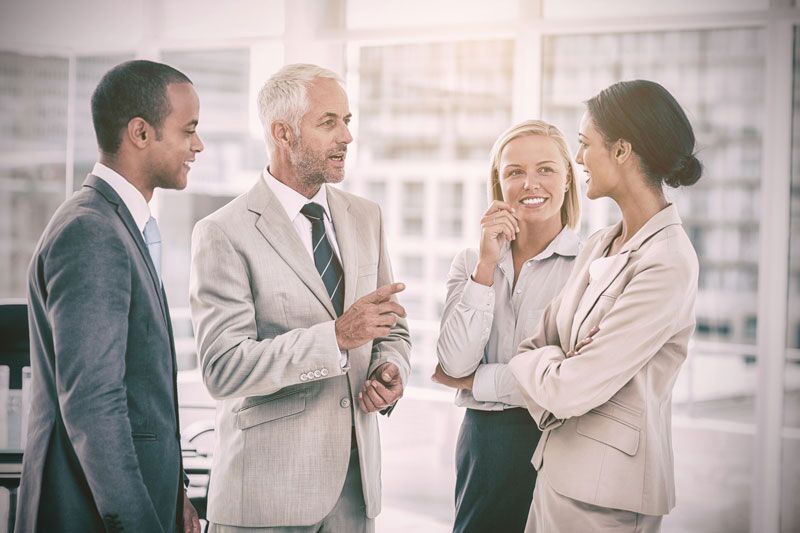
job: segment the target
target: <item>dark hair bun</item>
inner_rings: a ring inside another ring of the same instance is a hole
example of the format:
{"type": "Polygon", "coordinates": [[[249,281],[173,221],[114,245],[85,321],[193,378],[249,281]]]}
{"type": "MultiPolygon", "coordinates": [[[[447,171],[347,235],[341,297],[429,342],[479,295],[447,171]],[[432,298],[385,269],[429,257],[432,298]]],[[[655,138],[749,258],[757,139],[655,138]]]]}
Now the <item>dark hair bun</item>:
{"type": "Polygon", "coordinates": [[[690,186],[697,182],[701,176],[703,170],[701,162],[695,156],[691,154],[682,158],[674,170],[668,175],[664,177],[664,182],[671,187],[676,188],[683,186],[690,186]]]}

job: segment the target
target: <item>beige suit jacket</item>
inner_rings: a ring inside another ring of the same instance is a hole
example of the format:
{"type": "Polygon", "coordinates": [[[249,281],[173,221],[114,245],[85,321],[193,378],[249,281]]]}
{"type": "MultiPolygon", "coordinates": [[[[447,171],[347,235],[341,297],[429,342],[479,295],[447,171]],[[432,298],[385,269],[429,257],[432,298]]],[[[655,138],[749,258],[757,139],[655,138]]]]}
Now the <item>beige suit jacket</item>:
{"type": "Polygon", "coordinates": [[[608,268],[590,283],[589,267],[593,260],[601,257],[621,228],[621,222],[593,235],[577,259],[570,281],[546,310],[536,335],[520,344],[519,353],[509,364],[524,395],[529,410],[544,432],[531,462],[545,474],[553,489],[565,496],[594,505],[653,515],[667,514],[675,503],[671,430],[671,392],[694,328],[698,269],[696,254],[683,228],[676,208],[672,204],[651,218],[608,262],[608,268]],[[600,330],[578,356],[564,356],[596,325],[600,330]]]}
{"type": "MultiPolygon", "coordinates": [[[[335,311],[319,274],[283,208],[262,178],[252,189],[196,224],[192,237],[191,304],[204,383],[217,400],[216,443],[210,486],[208,517],[214,523],[255,527],[315,524],[327,515],[337,501],[345,479],[350,453],[351,428],[355,426],[367,517],[377,516],[381,506],[380,447],[376,414],[363,414],[354,398],[373,369],[387,361],[398,365],[405,384],[409,373],[410,341],[406,321],[400,318],[389,336],[348,352],[348,367],[342,369],[334,328],[335,311]]],[[[329,186],[327,196],[343,265],[346,309],[360,297],[393,280],[378,205],[329,186]]]]}

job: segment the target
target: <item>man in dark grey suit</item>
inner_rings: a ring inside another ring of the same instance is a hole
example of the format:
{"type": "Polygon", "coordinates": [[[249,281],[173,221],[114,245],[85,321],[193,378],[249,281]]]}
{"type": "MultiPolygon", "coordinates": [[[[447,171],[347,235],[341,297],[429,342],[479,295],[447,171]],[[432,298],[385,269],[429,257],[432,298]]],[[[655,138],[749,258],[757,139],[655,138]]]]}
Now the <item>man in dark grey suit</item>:
{"type": "Polygon", "coordinates": [[[28,295],[33,381],[32,400],[16,520],[16,532],[169,531],[199,531],[199,521],[184,492],[177,401],[175,353],[168,307],[160,276],[161,235],[147,205],[155,188],[184,189],[191,163],[204,146],[196,132],[200,101],[188,77],[171,67],[148,61],[129,61],[107,72],[92,95],[92,114],[101,157],[79,191],[58,209],[42,235],[30,265],[28,295]]]}

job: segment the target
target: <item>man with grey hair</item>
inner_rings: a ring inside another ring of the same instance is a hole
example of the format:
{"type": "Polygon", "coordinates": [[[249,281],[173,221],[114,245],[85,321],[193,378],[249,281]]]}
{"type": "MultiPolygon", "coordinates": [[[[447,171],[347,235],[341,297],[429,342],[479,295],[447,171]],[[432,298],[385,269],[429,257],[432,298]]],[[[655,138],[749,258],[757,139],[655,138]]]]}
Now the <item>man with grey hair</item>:
{"type": "Polygon", "coordinates": [[[380,458],[377,411],[388,414],[402,393],[410,371],[410,340],[403,309],[393,296],[405,287],[393,282],[379,206],[327,184],[342,182],[348,145],[353,141],[348,128],[351,114],[341,79],[335,73],[313,65],[297,64],[284,67],[265,83],[258,100],[270,161],[251,190],[196,224],[192,239],[191,303],[204,382],[218,404],[215,452],[209,496],[208,518],[211,532],[371,532],[381,505],[380,458]]]}

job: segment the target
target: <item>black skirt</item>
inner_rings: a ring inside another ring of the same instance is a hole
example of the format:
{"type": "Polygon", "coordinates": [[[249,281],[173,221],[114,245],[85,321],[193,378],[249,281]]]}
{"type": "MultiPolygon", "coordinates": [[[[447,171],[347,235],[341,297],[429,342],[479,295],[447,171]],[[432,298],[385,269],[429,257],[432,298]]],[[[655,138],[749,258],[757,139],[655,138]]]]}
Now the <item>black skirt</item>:
{"type": "Polygon", "coordinates": [[[501,411],[486,411],[467,409],[460,430],[456,450],[456,476],[454,533],[471,533],[498,532],[511,533],[524,531],[531,503],[537,473],[530,462],[541,433],[528,412],[520,407],[501,411]]]}

